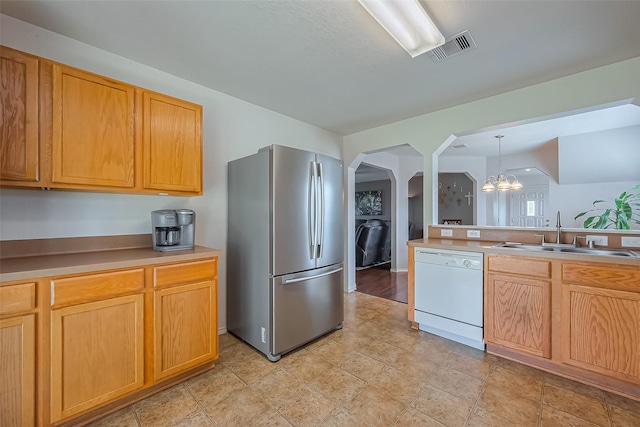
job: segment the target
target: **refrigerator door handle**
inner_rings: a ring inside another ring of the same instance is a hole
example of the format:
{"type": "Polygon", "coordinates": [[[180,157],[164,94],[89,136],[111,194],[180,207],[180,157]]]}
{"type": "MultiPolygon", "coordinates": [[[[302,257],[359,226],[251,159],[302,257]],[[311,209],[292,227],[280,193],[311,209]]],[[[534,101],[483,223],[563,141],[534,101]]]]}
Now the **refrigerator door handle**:
{"type": "Polygon", "coordinates": [[[320,229],[320,235],[318,243],[318,248],[317,259],[322,257],[324,242],[324,236],[325,214],[325,191],[323,170],[321,161],[316,164],[318,165],[320,181],[320,192],[318,195],[319,203],[320,229]]]}
{"type": "Polygon", "coordinates": [[[316,169],[315,162],[311,162],[309,172],[308,201],[308,227],[309,255],[310,259],[314,259],[316,251],[316,233],[315,229],[316,217],[315,219],[317,198],[316,193],[317,188],[316,177],[316,169]]]}
{"type": "Polygon", "coordinates": [[[286,279],[282,281],[283,284],[287,284],[299,282],[318,278],[330,275],[339,272],[343,270],[343,267],[339,267],[339,268],[323,273],[317,275],[305,277],[296,278],[292,279],[286,279]]]}

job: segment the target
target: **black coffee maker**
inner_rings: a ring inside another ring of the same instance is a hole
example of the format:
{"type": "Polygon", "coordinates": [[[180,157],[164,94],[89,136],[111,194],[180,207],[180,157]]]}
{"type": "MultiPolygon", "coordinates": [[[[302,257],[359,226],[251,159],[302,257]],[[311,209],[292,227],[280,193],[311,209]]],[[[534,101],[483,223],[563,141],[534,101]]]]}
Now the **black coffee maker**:
{"type": "Polygon", "coordinates": [[[159,251],[168,251],[190,249],[194,249],[195,225],[195,211],[187,209],[179,209],[177,210],[157,210],[151,212],[153,249],[159,251]]]}

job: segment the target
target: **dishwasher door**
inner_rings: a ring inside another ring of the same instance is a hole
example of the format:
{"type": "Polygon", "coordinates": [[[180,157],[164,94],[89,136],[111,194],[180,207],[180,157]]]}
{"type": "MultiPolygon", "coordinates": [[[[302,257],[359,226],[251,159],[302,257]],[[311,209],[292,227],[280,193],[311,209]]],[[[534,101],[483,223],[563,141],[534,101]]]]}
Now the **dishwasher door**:
{"type": "Polygon", "coordinates": [[[476,326],[483,326],[483,258],[482,254],[464,252],[444,251],[427,251],[423,249],[416,251],[415,264],[415,309],[421,311],[446,318],[476,326]]]}
{"type": "Polygon", "coordinates": [[[483,255],[476,253],[416,248],[415,257],[415,321],[419,323],[419,329],[480,349],[484,349],[483,332],[483,255]]]}

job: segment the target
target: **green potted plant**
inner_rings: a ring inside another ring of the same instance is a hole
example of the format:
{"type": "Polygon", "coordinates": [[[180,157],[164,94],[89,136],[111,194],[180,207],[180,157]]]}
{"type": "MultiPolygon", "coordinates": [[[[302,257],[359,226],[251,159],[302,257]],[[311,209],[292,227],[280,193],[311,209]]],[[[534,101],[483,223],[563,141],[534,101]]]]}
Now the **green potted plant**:
{"type": "Polygon", "coordinates": [[[630,229],[630,224],[640,224],[640,194],[632,191],[640,189],[640,183],[632,188],[632,190],[623,192],[617,197],[613,201],[597,200],[593,202],[594,209],[579,213],[574,219],[582,217],[591,212],[601,212],[586,218],[583,223],[583,228],[606,229],[630,229]]]}

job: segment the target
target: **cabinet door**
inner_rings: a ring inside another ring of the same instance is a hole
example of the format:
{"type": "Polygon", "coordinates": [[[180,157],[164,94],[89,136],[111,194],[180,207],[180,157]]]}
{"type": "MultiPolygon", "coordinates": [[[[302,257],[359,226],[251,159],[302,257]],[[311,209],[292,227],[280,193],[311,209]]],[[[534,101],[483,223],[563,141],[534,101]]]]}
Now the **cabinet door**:
{"type": "Polygon", "coordinates": [[[0,320],[0,385],[0,425],[4,427],[12,427],[33,426],[35,422],[35,329],[34,314],[0,320]]]}
{"type": "Polygon", "coordinates": [[[144,175],[143,180],[145,189],[186,192],[202,194],[202,107],[197,105],[163,95],[151,92],[144,92],[143,99],[143,153],[144,175]]]}
{"type": "Polygon", "coordinates": [[[487,287],[487,309],[485,325],[486,341],[519,351],[543,357],[550,358],[551,321],[550,281],[489,273],[487,287]]]}
{"type": "Polygon", "coordinates": [[[103,403],[143,386],[143,296],[139,294],[52,310],[51,317],[51,421],[54,422],[103,403]]]}
{"type": "Polygon", "coordinates": [[[563,285],[562,324],[563,347],[562,359],[564,363],[623,380],[640,384],[640,293],[566,284],[563,285]]]}
{"type": "Polygon", "coordinates": [[[83,71],[56,64],[53,67],[53,143],[52,152],[53,158],[52,181],[56,183],[130,188],[134,186],[134,87],[83,71]]]}
{"type": "Polygon", "coordinates": [[[0,152],[0,179],[19,181],[37,181],[39,172],[38,133],[38,58],[4,47],[0,47],[0,101],[2,105],[0,120],[1,127],[0,152]]]}
{"type": "Polygon", "coordinates": [[[218,354],[217,315],[217,290],[215,281],[206,281],[198,283],[159,290],[155,292],[155,380],[161,379],[202,363],[216,358],[218,354]]]}

